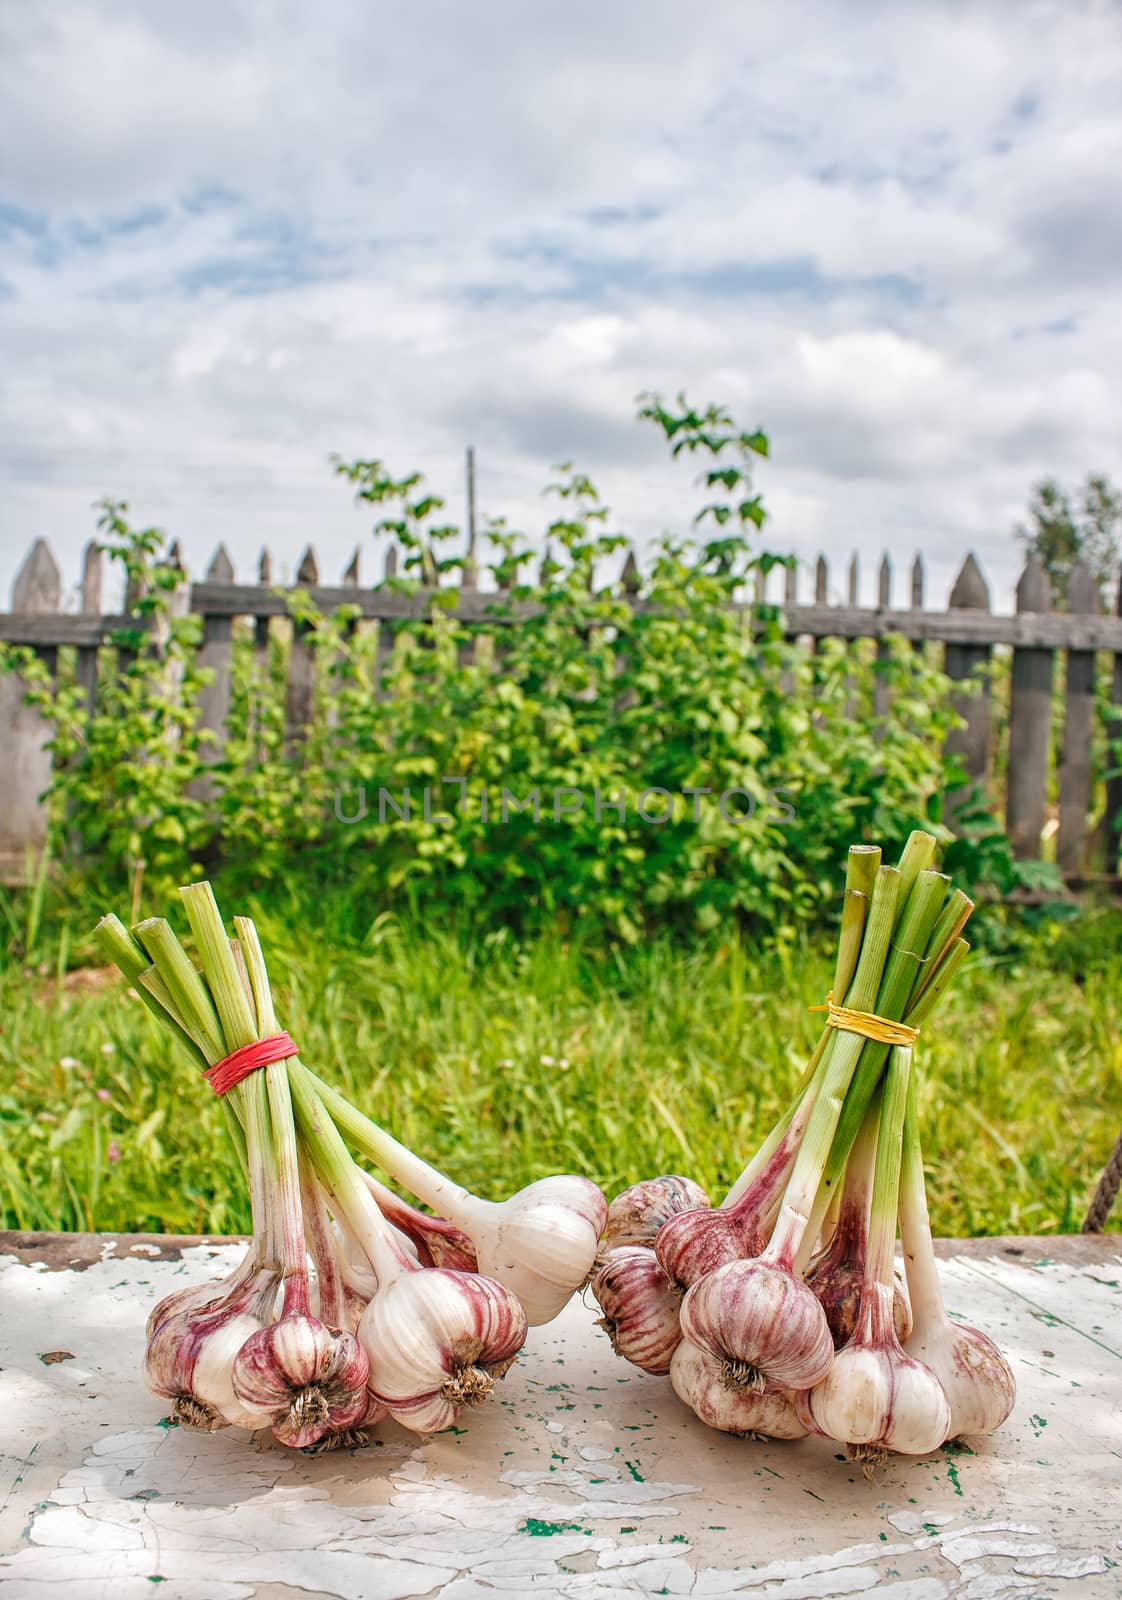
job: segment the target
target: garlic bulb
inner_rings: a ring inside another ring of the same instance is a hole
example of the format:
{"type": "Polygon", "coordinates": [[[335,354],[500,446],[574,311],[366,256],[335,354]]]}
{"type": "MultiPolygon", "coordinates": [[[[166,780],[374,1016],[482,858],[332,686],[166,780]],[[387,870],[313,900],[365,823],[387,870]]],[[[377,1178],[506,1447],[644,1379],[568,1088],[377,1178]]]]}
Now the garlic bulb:
{"type": "Polygon", "coordinates": [[[798,1146],[796,1141],[802,1129],[801,1117],[791,1122],[752,1178],[735,1199],[730,1196],[719,1208],[684,1210],[666,1220],[655,1241],[655,1250],[669,1278],[685,1291],[706,1274],[731,1262],[757,1256],[768,1242],[769,1224],[782,1196],[798,1146]]]}
{"type": "Polygon", "coordinates": [[[272,1419],[269,1414],[244,1405],[234,1390],[232,1379],[233,1364],[241,1345],[261,1327],[257,1318],[243,1314],[203,1341],[194,1364],[191,1398],[178,1401],[174,1413],[184,1425],[209,1431],[228,1423],[253,1431],[270,1426],[272,1419]],[[224,1420],[208,1425],[202,1418],[207,1410],[224,1420]],[[201,1415],[194,1407],[203,1407],[201,1415]]]}
{"type": "Polygon", "coordinates": [[[600,1190],[589,1180],[573,1175],[559,1175],[538,1179],[501,1204],[472,1198],[463,1205],[461,1220],[476,1246],[479,1272],[510,1289],[522,1304],[528,1324],[534,1326],[553,1320],[575,1292],[584,1285],[594,1265],[608,1207],[600,1190]]]}
{"type": "Polygon", "coordinates": [[[940,1381],[928,1367],[904,1354],[894,1336],[880,1344],[855,1341],[837,1354],[827,1377],[809,1393],[809,1406],[816,1423],[828,1436],[848,1445],[854,1459],[875,1460],[887,1450],[913,1455],[928,1454],[946,1439],[950,1423],[950,1409],[940,1381]]]}
{"type": "Polygon", "coordinates": [[[246,1311],[235,1311],[205,1319],[194,1319],[185,1311],[166,1318],[148,1342],[144,1360],[144,1379],[153,1393],[174,1401],[173,1414],[184,1426],[199,1431],[214,1431],[232,1422],[255,1428],[269,1425],[269,1416],[252,1413],[252,1420],[242,1420],[250,1415],[234,1394],[230,1375],[235,1356],[246,1339],[261,1328],[260,1318],[246,1311]]]}
{"type": "Polygon", "coordinates": [[[669,1218],[658,1233],[654,1247],[660,1263],[669,1279],[684,1291],[706,1274],[728,1263],[757,1255],[767,1240],[752,1210],[713,1208],[680,1212],[669,1218]]]}
{"type": "Polygon", "coordinates": [[[310,1314],[286,1314],[276,1322],[249,1335],[234,1359],[231,1376],[235,1396],[247,1410],[268,1413],[276,1438],[298,1449],[314,1443],[324,1432],[354,1427],[367,1408],[368,1361],[362,1347],[350,1333],[331,1331],[310,1314]]]}
{"type": "Polygon", "coordinates": [[[680,1313],[683,1337],[719,1362],[723,1382],[747,1390],[811,1388],[826,1375],[833,1359],[833,1343],[822,1309],[807,1286],[787,1271],[758,1260],[740,1260],[726,1264],[698,1279],[685,1295],[680,1313]]]}
{"type": "Polygon", "coordinates": [[[394,1419],[417,1432],[439,1431],[452,1425],[464,1407],[480,1403],[513,1362],[526,1337],[527,1319],[515,1295],[486,1276],[439,1268],[405,1271],[374,1294],[359,1325],[358,1337],[369,1359],[369,1388],[394,1419]]]}
{"type": "Polygon", "coordinates": [[[779,1439],[796,1439],[804,1436],[807,1430],[800,1421],[791,1395],[788,1391],[754,1392],[731,1386],[724,1381],[721,1364],[684,1340],[677,1348],[669,1368],[671,1382],[676,1394],[709,1426],[738,1436],[779,1439]]]}
{"type": "Polygon", "coordinates": [[[953,1323],[947,1318],[940,1326],[925,1322],[915,1330],[903,1346],[907,1354],[922,1362],[936,1375],[946,1394],[950,1409],[947,1437],[990,1433],[1002,1424],[1012,1411],[1016,1397],[1015,1381],[1010,1366],[992,1340],[977,1328],[953,1323]]]}
{"type": "Polygon", "coordinates": [[[614,1198],[608,1208],[606,1225],[601,1247],[603,1255],[619,1247],[631,1245],[651,1245],[664,1222],[677,1213],[709,1207],[710,1201],[704,1190],[691,1179],[677,1175],[663,1175],[631,1185],[614,1198]]]}
{"type": "Polygon", "coordinates": [[[223,1282],[195,1284],[174,1291],[156,1304],[149,1314],[146,1325],[146,1338],[150,1341],[163,1325],[172,1318],[187,1314],[201,1315],[208,1311],[220,1311],[238,1293],[238,1274],[223,1282]]]}
{"type": "Polygon", "coordinates": [[[612,1249],[589,1285],[604,1314],[597,1324],[606,1332],[615,1353],[650,1374],[663,1375],[669,1371],[672,1356],[682,1339],[679,1323],[681,1291],[671,1284],[651,1249],[633,1244],[612,1249]]]}

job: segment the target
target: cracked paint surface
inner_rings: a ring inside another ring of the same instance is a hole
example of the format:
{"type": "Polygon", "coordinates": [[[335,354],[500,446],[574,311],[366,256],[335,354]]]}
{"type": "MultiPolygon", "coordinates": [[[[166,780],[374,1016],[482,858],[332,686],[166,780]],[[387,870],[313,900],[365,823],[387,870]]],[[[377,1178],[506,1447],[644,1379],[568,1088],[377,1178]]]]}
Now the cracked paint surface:
{"type": "Polygon", "coordinates": [[[385,1424],[366,1450],[307,1459],[235,1428],[204,1437],[161,1425],[164,1409],[138,1379],[144,1320],[152,1304],[172,1289],[229,1270],[240,1251],[199,1245],[169,1259],[144,1250],[124,1259],[111,1248],[79,1274],[0,1255],[0,1576],[4,1599],[128,1600],[158,1594],[170,1600],[320,1600],[481,1600],[536,1591],[591,1600],[628,1594],[820,1600],[871,1593],[889,1600],[1112,1600],[1122,1593],[1122,1266],[1105,1241],[1097,1264],[1065,1262],[1057,1240],[1047,1266],[970,1255],[943,1263],[950,1307],[987,1328],[1012,1358],[1020,1392],[1016,1412],[1000,1434],[917,1461],[892,1460],[871,1484],[825,1440],[759,1446],[704,1429],[668,1387],[617,1362],[584,1305],[573,1304],[556,1324],[532,1331],[530,1347],[492,1401],[452,1433],[423,1440],[385,1424]],[[44,1367],[38,1353],[62,1347],[75,1359],[44,1367]]]}

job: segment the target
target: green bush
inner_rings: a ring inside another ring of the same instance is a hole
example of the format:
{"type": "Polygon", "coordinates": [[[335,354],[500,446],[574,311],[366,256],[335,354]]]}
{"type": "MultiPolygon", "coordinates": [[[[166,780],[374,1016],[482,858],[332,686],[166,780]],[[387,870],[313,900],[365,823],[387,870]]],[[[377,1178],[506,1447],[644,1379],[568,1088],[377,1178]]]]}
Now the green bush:
{"type": "Polygon", "coordinates": [[[322,616],[303,594],[289,597],[293,628],[315,659],[312,718],[294,745],[285,732],[286,642],[274,637],[263,656],[247,633],[237,636],[229,738],[213,763],[196,727],[200,675],[190,621],[167,622],[168,570],[154,561],[153,530],[134,535],[112,507],[113,554],[132,565],[133,586],[160,626],[106,649],[104,683],[91,713],[73,684],[32,689],[57,726],[52,800],[57,835],[69,841],[71,859],[93,861],[107,893],[146,871],[150,886],[210,871],[250,886],[285,879],[311,886],[344,885],[370,918],[389,908],[486,926],[596,928],[632,942],[653,924],[708,929],[734,918],[772,936],[807,923],[834,892],[839,851],[866,835],[892,849],[915,824],[937,822],[945,736],[953,719],[943,677],[903,640],[888,640],[881,653],[828,640],[812,655],[783,640],[775,607],[739,602],[780,559],[756,548],[764,511],[751,486],[750,463],[768,444],[715,406],[701,413],[645,396],[641,415],[664,433],[673,455],[701,458],[707,499],[688,536],[663,535],[635,573],[601,582],[623,546],[590,482],[567,466],[551,489],[559,502],[540,573],[531,581],[526,539],[499,524],[490,526],[492,618],[468,623],[453,615],[461,557],[444,555],[455,529],[438,521],[443,505],[416,474],[395,480],[376,459],[336,465],[361,499],[382,509],[376,533],[397,540],[405,560],[393,587],[424,599],[421,619],[395,625],[392,653],[351,608],[322,616]],[[876,682],[888,682],[890,714],[874,715],[876,682]]]}

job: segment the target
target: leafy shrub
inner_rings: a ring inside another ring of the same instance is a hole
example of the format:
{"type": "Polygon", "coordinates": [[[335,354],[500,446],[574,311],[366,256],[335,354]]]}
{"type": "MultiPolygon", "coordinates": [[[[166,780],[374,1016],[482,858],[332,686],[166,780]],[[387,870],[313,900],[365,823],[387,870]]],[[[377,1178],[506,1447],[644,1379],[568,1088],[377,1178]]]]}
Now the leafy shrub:
{"type": "Polygon", "coordinates": [[[204,806],[190,786],[200,775],[202,740],[196,726],[198,693],[208,678],[196,665],[202,622],[195,616],[175,615],[171,600],[183,574],[157,556],[164,537],[158,529],[134,530],[126,520],[127,503],[105,499],[99,503],[98,527],[106,553],[124,569],[132,625],[115,632],[98,652],[94,697],[80,678],[75,651],[60,650],[57,679],[32,649],[5,646],[0,665],[19,672],[28,687],[27,698],[51,723],[52,776],[48,796],[53,850],[99,863],[110,882],[129,881],[135,899],[146,867],[161,882],[180,873],[207,838],[209,827],[204,806]]]}
{"type": "Polygon", "coordinates": [[[168,580],[154,556],[159,536],[130,532],[118,507],[111,553],[140,566],[147,606],[161,626],[110,648],[105,685],[91,714],[71,687],[33,689],[57,723],[52,802],[79,855],[94,856],[103,877],[197,874],[204,854],[230,878],[346,885],[371,918],[390,907],[487,926],[597,928],[631,941],[654,923],[707,929],[734,917],[761,931],[793,933],[835,892],[838,852],[866,835],[891,845],[938,816],[944,738],[953,719],[943,677],[903,640],[889,640],[881,653],[828,640],[812,655],[783,640],[776,608],[743,599],[780,559],[755,547],[765,511],[751,484],[751,462],[768,444],[715,406],[700,412],[645,396],[640,415],[663,432],[673,455],[700,459],[707,498],[688,536],[663,535],[638,571],[603,581],[623,546],[590,480],[566,466],[551,488],[558,510],[547,531],[549,555],[531,579],[526,538],[498,523],[490,525],[490,615],[472,622],[454,615],[462,557],[443,554],[456,530],[438,519],[444,506],[417,474],[394,479],[377,459],[335,464],[361,500],[383,511],[376,532],[401,546],[404,572],[389,585],[420,600],[417,618],[380,629],[349,608],[322,616],[304,595],[290,596],[293,637],[314,657],[312,718],[294,739],[284,719],[288,641],[237,635],[228,740],[211,765],[196,724],[199,686],[193,623],[167,617],[168,580]],[[877,681],[887,680],[891,712],[875,715],[877,681]]]}

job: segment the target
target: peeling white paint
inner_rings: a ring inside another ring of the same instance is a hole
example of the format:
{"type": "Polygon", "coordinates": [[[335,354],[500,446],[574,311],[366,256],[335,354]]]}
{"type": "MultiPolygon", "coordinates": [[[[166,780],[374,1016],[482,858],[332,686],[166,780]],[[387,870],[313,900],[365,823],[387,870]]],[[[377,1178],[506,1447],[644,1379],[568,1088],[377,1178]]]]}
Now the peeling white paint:
{"type": "Polygon", "coordinates": [[[181,1260],[103,1257],[81,1274],[0,1261],[0,1580],[5,1600],[148,1600],[248,1600],[277,1586],[350,1600],[488,1600],[538,1591],[579,1600],[663,1593],[699,1600],[823,1600],[872,1593],[884,1600],[1117,1600],[1122,1584],[1116,1511],[1122,1496],[1122,1271],[965,1260],[948,1264],[950,1302],[989,1328],[1013,1356],[1022,1397],[1008,1427],[974,1451],[890,1464],[871,1485],[824,1440],[761,1447],[706,1431],[661,1382],[630,1371],[615,1360],[582,1305],[533,1335],[531,1348],[489,1405],[458,1433],[420,1442],[391,1425],[367,1451],[308,1459],[234,1429],[203,1437],[157,1425],[163,1408],[141,1388],[138,1372],[147,1309],[172,1288],[230,1271],[241,1250],[190,1249],[181,1260]],[[40,1352],[71,1349],[74,1361],[44,1368],[40,1352]]]}

